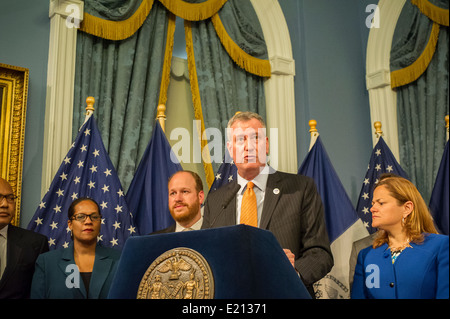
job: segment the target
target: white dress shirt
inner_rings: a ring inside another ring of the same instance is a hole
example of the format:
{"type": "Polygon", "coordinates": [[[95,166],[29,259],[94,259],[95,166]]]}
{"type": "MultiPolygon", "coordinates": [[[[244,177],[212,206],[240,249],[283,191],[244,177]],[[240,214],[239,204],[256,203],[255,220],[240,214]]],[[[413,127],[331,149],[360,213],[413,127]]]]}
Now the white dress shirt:
{"type": "Polygon", "coordinates": [[[177,222],[176,223],[176,227],[175,232],[179,232],[187,230],[200,230],[203,222],[203,216],[201,216],[199,220],[190,227],[188,228],[186,228],[182,226],[177,222]]]}

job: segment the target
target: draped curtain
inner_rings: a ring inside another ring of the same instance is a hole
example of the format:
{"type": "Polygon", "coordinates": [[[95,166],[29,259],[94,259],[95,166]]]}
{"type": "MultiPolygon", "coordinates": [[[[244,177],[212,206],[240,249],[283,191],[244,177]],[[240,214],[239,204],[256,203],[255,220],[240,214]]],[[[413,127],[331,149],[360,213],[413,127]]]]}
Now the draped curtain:
{"type": "MultiPolygon", "coordinates": [[[[237,111],[251,110],[265,117],[264,78],[270,75],[270,65],[267,55],[267,50],[257,16],[249,0],[131,0],[126,2],[106,0],[86,0],[84,17],[77,40],[77,51],[73,123],[73,135],[77,132],[84,119],[83,113],[86,96],[95,96],[96,102],[94,112],[106,147],[124,188],[128,188],[144,151],[151,137],[158,104],[165,103],[170,74],[175,16],[185,19],[185,29],[190,79],[195,116],[202,124],[202,130],[211,127],[218,128],[223,133],[229,118],[237,111]]],[[[206,178],[209,186],[214,179],[214,166],[206,160],[204,164],[206,178]]],[[[202,141],[202,146],[207,150],[207,141],[202,141]]]]}
{"type": "Polygon", "coordinates": [[[397,91],[397,103],[400,157],[402,166],[419,189],[426,202],[429,201],[446,142],[444,117],[449,113],[449,80],[448,76],[449,68],[449,38],[448,31],[449,19],[448,0],[412,0],[406,2],[397,23],[393,38],[390,61],[391,73],[391,87],[397,91]]]}

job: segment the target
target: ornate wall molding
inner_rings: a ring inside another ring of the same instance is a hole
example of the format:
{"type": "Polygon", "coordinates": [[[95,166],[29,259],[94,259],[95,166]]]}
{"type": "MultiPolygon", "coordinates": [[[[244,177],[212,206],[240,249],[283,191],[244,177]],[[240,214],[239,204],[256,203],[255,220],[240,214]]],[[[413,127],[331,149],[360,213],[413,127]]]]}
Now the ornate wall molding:
{"type": "Polygon", "coordinates": [[[84,2],[80,0],[50,0],[49,14],[50,22],[50,34],[47,79],[47,85],[44,132],[43,159],[41,190],[41,195],[45,194],[57,170],[68,150],[72,142],[72,121],[74,85],[77,29],[83,17],[84,2]]]}
{"type": "Polygon", "coordinates": [[[277,169],[292,173],[297,173],[297,152],[295,110],[294,80],[295,72],[295,62],[293,59],[291,42],[289,32],[285,18],[281,8],[277,0],[251,0],[252,3],[261,25],[266,43],[271,64],[272,73],[270,78],[265,81],[267,126],[269,130],[270,138],[270,164],[277,169]],[[277,134],[269,129],[271,128],[278,128],[277,134]]]}
{"type": "MultiPolygon", "coordinates": [[[[390,53],[393,36],[398,19],[406,0],[380,0],[378,4],[379,16],[380,23],[378,28],[373,28],[370,30],[367,48],[366,69],[366,87],[369,93],[371,124],[379,120],[382,124],[383,137],[398,161],[399,161],[398,127],[397,126],[397,105],[396,92],[390,88],[390,53]]],[[[373,146],[378,141],[375,133],[375,129],[372,125],[373,135],[373,146]]]]}

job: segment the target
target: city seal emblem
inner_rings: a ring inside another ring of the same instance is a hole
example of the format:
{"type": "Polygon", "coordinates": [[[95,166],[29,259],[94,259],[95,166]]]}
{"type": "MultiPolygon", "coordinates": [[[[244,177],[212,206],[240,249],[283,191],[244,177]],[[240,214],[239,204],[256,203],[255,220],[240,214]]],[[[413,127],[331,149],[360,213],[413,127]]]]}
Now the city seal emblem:
{"type": "Polygon", "coordinates": [[[138,290],[137,299],[214,299],[214,279],[209,265],[202,255],[196,251],[189,248],[180,247],[167,251],[154,260],[145,273],[141,280],[138,290]]]}

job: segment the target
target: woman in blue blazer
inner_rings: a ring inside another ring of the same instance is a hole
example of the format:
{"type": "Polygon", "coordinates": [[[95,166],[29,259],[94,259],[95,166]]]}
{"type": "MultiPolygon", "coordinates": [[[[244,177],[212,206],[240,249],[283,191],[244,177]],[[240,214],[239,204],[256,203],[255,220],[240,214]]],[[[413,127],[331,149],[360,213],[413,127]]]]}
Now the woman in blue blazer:
{"type": "Polygon", "coordinates": [[[37,260],[31,288],[31,298],[40,299],[93,299],[106,298],[115,273],[120,255],[120,251],[110,248],[102,247],[97,245],[97,237],[100,232],[101,218],[99,206],[94,200],[87,198],[81,198],[74,201],[69,208],[69,216],[68,225],[72,232],[73,243],[67,248],[55,250],[40,255],[37,260]]]}
{"type": "Polygon", "coordinates": [[[361,250],[358,256],[351,296],[356,299],[374,298],[385,299],[424,299],[449,298],[449,237],[437,234],[431,215],[423,199],[415,186],[409,181],[401,177],[390,174],[381,177],[374,190],[371,210],[372,216],[372,226],[380,229],[371,247],[361,250]]]}

